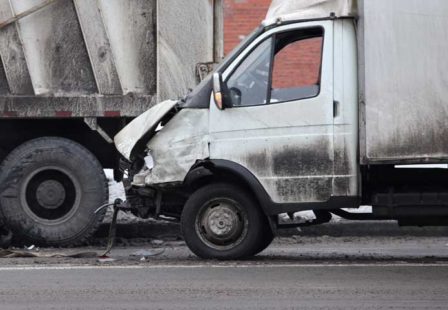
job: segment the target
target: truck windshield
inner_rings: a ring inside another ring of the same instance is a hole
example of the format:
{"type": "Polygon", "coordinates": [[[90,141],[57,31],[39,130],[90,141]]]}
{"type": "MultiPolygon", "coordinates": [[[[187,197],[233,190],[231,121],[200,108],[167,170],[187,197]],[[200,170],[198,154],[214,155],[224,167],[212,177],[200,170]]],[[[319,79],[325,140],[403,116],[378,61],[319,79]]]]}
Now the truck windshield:
{"type": "Polygon", "coordinates": [[[244,49],[264,31],[264,26],[260,25],[250,34],[243,39],[230,53],[226,56],[218,67],[216,71],[222,73],[225,69],[233,60],[233,59],[237,57],[243,49],[244,49]]]}

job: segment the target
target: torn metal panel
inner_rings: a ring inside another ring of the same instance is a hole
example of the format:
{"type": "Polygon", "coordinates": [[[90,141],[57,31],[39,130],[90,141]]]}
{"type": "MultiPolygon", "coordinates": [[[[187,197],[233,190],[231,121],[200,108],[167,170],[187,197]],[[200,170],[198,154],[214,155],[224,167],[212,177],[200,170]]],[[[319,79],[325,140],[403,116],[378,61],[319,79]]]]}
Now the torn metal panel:
{"type": "Polygon", "coordinates": [[[182,109],[165,125],[150,141],[147,146],[154,160],[154,167],[151,172],[146,176],[145,183],[148,185],[183,181],[191,168],[197,160],[204,159],[209,157],[209,110],[205,109],[182,109]]]}
{"type": "Polygon", "coordinates": [[[361,85],[363,91],[362,95],[365,99],[365,123],[366,155],[368,163],[410,161],[415,163],[448,159],[448,128],[446,124],[448,113],[447,87],[448,83],[448,60],[446,56],[448,48],[448,2],[444,0],[412,1],[403,0],[378,0],[374,1],[365,1],[361,18],[363,25],[363,45],[364,79],[361,85]]]}
{"type": "Polygon", "coordinates": [[[280,19],[281,21],[304,20],[330,17],[332,14],[336,17],[352,16],[356,16],[357,12],[357,0],[273,0],[270,7],[265,20],[263,24],[268,25],[275,24],[280,19]]]}
{"type": "Polygon", "coordinates": [[[177,102],[169,100],[156,105],[135,119],[117,134],[114,138],[115,145],[120,153],[129,160],[133,149],[143,136],[147,135],[149,131],[155,130],[162,118],[176,106],[177,102]]]}
{"type": "Polygon", "coordinates": [[[214,61],[214,12],[215,8],[212,0],[202,0],[188,1],[188,5],[179,5],[179,0],[164,0],[158,2],[157,12],[158,38],[157,54],[158,60],[158,94],[160,100],[169,99],[176,99],[180,96],[186,94],[189,89],[194,87],[198,81],[196,77],[196,65],[200,63],[210,63],[214,61]]]}
{"type": "MultiPolygon", "coordinates": [[[[133,93],[156,94],[156,0],[99,0],[98,4],[101,11],[106,30],[109,36],[112,52],[124,93],[133,93]]],[[[176,6],[184,8],[184,4],[176,6]]]]}
{"type": "MultiPolygon", "coordinates": [[[[39,95],[60,94],[89,94],[97,92],[95,81],[85,46],[75,10],[72,0],[58,0],[29,16],[18,21],[21,36],[35,93],[39,95]]],[[[30,0],[12,0],[11,3],[16,15],[44,1],[30,0]]]]}
{"type": "Polygon", "coordinates": [[[75,6],[80,23],[85,42],[93,69],[93,71],[98,89],[100,93],[108,95],[113,94],[123,94],[118,74],[116,68],[110,44],[102,18],[100,10],[97,1],[85,0],[74,0],[75,6]]]}
{"type": "MultiPolygon", "coordinates": [[[[26,95],[34,94],[33,88],[21,40],[19,34],[17,24],[10,24],[0,30],[0,54],[6,79],[0,81],[3,87],[9,88],[11,94],[26,95]]],[[[4,22],[10,19],[14,16],[9,0],[0,0],[0,22],[4,22]]]]}

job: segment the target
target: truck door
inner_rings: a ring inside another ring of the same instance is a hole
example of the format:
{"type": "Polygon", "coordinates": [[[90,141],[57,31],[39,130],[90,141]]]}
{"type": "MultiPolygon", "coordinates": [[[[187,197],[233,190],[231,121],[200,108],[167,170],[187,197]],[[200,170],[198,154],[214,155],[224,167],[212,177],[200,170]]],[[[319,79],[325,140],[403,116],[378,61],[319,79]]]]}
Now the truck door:
{"type": "Polygon", "coordinates": [[[256,176],[274,202],[281,203],[323,202],[328,200],[332,193],[333,165],[333,21],[319,21],[281,26],[267,31],[252,43],[223,73],[223,80],[226,85],[232,107],[220,111],[212,102],[210,106],[210,154],[212,159],[224,159],[240,164],[256,176]]]}

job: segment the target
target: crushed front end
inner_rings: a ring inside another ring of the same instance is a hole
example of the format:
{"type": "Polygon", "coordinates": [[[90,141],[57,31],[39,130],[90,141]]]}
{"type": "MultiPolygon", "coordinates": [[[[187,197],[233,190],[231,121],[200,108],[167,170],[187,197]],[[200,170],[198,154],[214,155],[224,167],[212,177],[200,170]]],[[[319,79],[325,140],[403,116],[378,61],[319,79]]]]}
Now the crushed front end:
{"type": "Polygon", "coordinates": [[[123,158],[120,165],[120,169],[123,173],[123,182],[125,187],[127,202],[132,208],[132,212],[137,216],[143,218],[160,218],[178,220],[183,206],[188,196],[188,190],[183,187],[185,177],[197,160],[209,157],[208,118],[208,109],[200,109],[184,108],[174,101],[167,101],[159,104],[134,120],[115,137],[115,143],[123,158]]]}

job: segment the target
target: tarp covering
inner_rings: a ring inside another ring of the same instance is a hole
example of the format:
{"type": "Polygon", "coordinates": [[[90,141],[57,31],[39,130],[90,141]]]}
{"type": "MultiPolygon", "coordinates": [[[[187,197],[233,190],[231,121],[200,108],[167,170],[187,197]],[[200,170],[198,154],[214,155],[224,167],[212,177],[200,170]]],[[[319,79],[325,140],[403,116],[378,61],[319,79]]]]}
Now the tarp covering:
{"type": "Polygon", "coordinates": [[[279,18],[283,21],[322,18],[329,17],[333,12],[336,17],[355,16],[357,12],[357,0],[273,0],[265,20],[264,24],[274,24],[279,18]]]}

